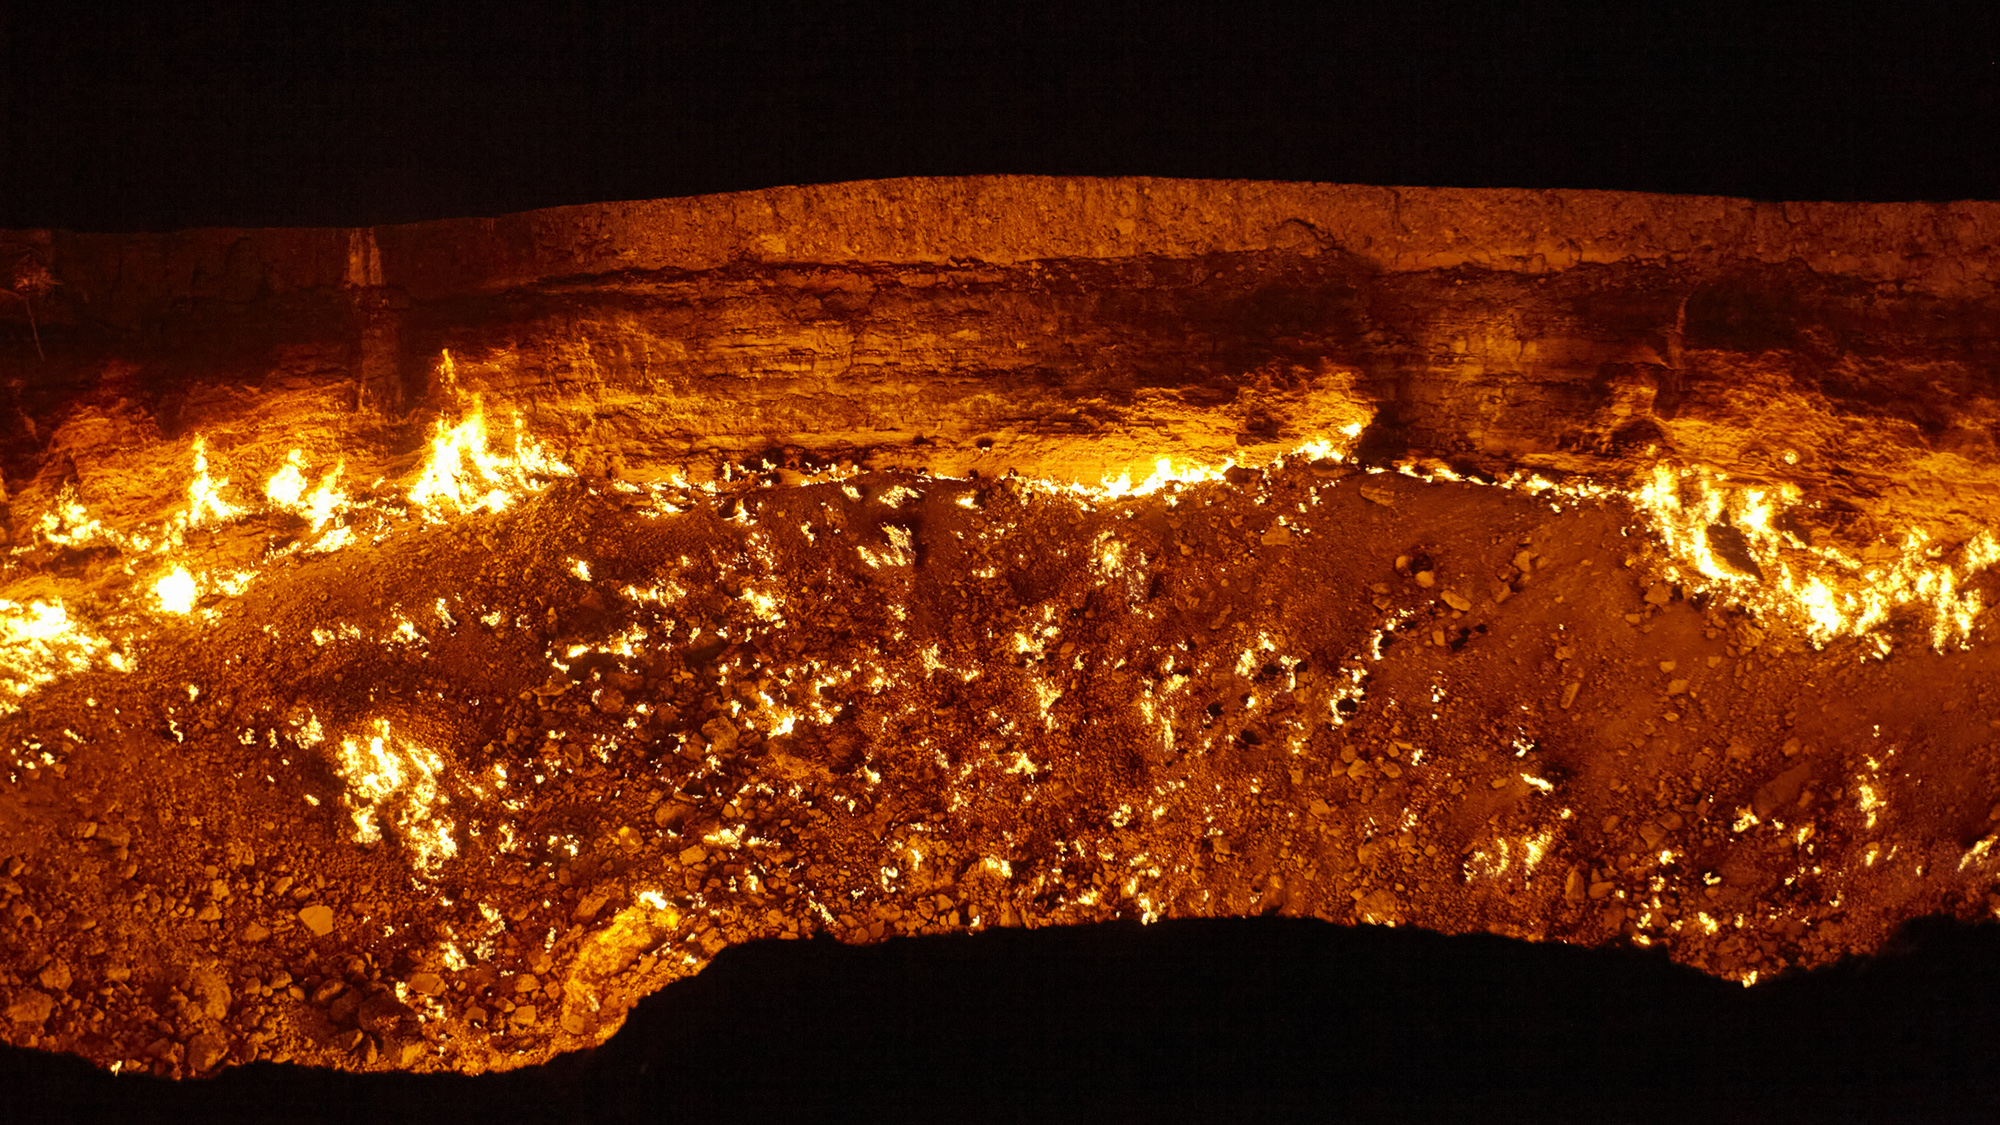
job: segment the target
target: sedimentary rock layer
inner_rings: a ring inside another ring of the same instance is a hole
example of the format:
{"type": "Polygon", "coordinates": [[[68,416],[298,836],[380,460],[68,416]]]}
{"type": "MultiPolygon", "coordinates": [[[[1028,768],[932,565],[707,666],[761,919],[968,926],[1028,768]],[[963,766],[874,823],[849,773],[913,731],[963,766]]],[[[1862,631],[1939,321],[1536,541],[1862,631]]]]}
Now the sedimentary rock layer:
{"type": "Polygon", "coordinates": [[[1988,909],[1999,706],[1990,688],[2000,205],[1812,205],[1630,195],[993,177],[860,183],[350,231],[200,231],[160,236],[0,233],[7,555],[0,571],[0,908],[5,1029],[10,1040],[183,1075],[253,1058],[466,1072],[525,1064],[611,1034],[632,999],[695,971],[728,942],[1273,912],[1587,943],[1634,941],[1739,980],[1871,949],[1909,916],[1988,909]]]}

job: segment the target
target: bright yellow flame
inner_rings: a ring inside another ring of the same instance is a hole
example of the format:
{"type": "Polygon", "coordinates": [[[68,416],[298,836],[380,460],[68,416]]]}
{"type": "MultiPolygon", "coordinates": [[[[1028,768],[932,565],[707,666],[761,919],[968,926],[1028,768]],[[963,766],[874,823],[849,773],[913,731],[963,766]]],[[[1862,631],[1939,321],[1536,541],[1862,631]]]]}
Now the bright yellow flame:
{"type": "Polygon", "coordinates": [[[518,495],[539,490],[538,476],[574,474],[544,450],[531,438],[518,414],[515,419],[514,452],[510,457],[490,450],[481,401],[474,396],[471,413],[453,427],[439,419],[431,445],[431,457],[409,495],[411,502],[423,510],[427,520],[440,521],[448,512],[501,511],[518,495]]]}
{"type": "Polygon", "coordinates": [[[304,461],[301,450],[293,449],[288,455],[285,463],[266,485],[265,490],[267,497],[279,507],[289,509],[296,508],[305,488],[305,480],[301,470],[304,461]]]}
{"type": "Polygon", "coordinates": [[[171,613],[184,615],[192,610],[197,594],[197,587],[193,578],[184,566],[178,566],[155,583],[155,594],[162,608],[171,613]]]}
{"type": "Polygon", "coordinates": [[[337,765],[349,788],[347,797],[358,843],[371,843],[381,838],[380,826],[385,815],[413,854],[418,868],[429,871],[457,854],[453,821],[438,810],[448,803],[438,783],[445,764],[436,752],[395,738],[386,719],[375,721],[375,733],[365,739],[346,738],[340,742],[337,765]]]}
{"type": "Polygon", "coordinates": [[[108,641],[89,634],[70,618],[62,601],[37,601],[25,606],[0,599],[0,682],[8,694],[0,697],[0,716],[18,711],[16,701],[65,674],[80,673],[89,667],[94,656],[108,647],[108,641]]]}
{"type": "Polygon", "coordinates": [[[1921,528],[1902,532],[1900,546],[1880,543],[1858,558],[1834,547],[1812,544],[1776,528],[1777,516],[1803,498],[1797,486],[1736,487],[1724,475],[1702,466],[1655,465],[1630,498],[1648,516],[1678,562],[1693,573],[1676,576],[1729,592],[1741,600],[1794,620],[1817,645],[1839,636],[1863,636],[1884,622],[1896,607],[1914,604],[1929,610],[1933,648],[1966,643],[1984,606],[1976,592],[1960,592],[1965,580],[2000,561],[2000,541],[1983,531],[1964,544],[1958,566],[1940,560],[1942,552],[1921,528]],[[1710,527],[1733,527],[1762,579],[1719,557],[1711,545],[1710,527]]]}
{"type": "Polygon", "coordinates": [[[188,489],[190,507],[186,519],[189,527],[198,527],[208,522],[222,523],[240,514],[242,510],[229,504],[221,498],[220,489],[229,483],[227,479],[210,480],[205,437],[198,436],[193,444],[195,476],[188,489]]]}

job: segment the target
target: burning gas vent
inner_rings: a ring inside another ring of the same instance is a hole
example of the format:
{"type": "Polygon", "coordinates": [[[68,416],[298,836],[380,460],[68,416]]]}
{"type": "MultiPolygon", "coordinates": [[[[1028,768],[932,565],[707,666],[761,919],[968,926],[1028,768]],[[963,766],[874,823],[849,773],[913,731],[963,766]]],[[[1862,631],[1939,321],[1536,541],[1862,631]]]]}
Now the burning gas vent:
{"type": "Polygon", "coordinates": [[[1914,913],[1985,911],[1995,879],[1992,773],[1997,364],[1994,313],[1993,204],[1772,209],[1744,202],[1574,193],[1419,192],[1293,185],[1000,179],[857,184],[375,230],[6,235],[51,278],[6,339],[8,548],[0,575],[0,986],[10,1041],[178,1075],[256,1059],[468,1072],[527,1064],[610,1035],[634,999],[695,971],[729,942],[1272,913],[1586,943],[1633,942],[1742,982],[1871,947],[1914,913]]]}

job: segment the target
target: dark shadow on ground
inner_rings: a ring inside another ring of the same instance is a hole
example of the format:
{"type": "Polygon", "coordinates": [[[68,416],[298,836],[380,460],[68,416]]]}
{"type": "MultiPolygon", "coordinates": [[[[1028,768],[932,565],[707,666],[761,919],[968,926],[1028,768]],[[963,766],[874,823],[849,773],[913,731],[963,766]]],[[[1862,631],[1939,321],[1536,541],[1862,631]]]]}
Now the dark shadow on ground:
{"type": "Polygon", "coordinates": [[[1883,956],[1745,989],[1677,967],[1657,955],[1270,918],[1000,932],[849,947],[827,941],[762,943],[726,951],[705,973],[647,1000],[610,1044],[529,1071],[487,1076],[356,1076],[262,1064],[190,1084],[112,1077],[74,1060],[10,1049],[0,1055],[0,1120],[268,1122],[623,1122],[1183,1120],[1877,1122],[2000,1121],[2000,927],[1916,923],[1883,956]]]}

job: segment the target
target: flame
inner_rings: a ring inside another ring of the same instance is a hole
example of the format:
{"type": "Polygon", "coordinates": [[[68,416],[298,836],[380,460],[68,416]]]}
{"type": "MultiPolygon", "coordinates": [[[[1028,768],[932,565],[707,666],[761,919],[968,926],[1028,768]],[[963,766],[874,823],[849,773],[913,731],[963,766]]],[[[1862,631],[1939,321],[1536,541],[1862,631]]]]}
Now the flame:
{"type": "Polygon", "coordinates": [[[1831,546],[1815,545],[1776,526],[1784,511],[1799,504],[1803,494],[1795,485],[1733,486],[1724,474],[1702,466],[1674,466],[1658,463],[1631,496],[1688,574],[1678,575],[1704,586],[1726,590],[1741,600],[1795,620],[1816,645],[1840,636],[1863,636],[1886,621],[1892,611],[1906,605],[1922,606],[1930,617],[1932,646],[1941,651],[1953,643],[1964,647],[1984,606],[1976,592],[1960,592],[1965,580],[2000,561],[2000,542],[1983,530],[1961,547],[1959,566],[1940,560],[1943,552],[1920,527],[1901,532],[1899,546],[1880,544],[1857,556],[1831,546]],[[1717,556],[1711,528],[1734,528],[1761,577],[1717,556]]]}
{"type": "Polygon", "coordinates": [[[176,566],[172,571],[158,580],[154,588],[156,597],[164,610],[179,615],[185,615],[192,610],[197,593],[197,585],[185,566],[176,566]]]}
{"type": "MultiPolygon", "coordinates": [[[[4,683],[7,695],[0,695],[0,716],[18,711],[17,701],[62,676],[86,671],[96,655],[109,647],[107,640],[90,634],[72,620],[63,601],[38,601],[25,605],[0,599],[0,683],[4,683]]],[[[130,668],[120,660],[113,663],[122,671],[130,668]]]]}
{"type": "Polygon", "coordinates": [[[447,512],[501,511],[519,494],[541,490],[540,477],[575,474],[532,440],[518,414],[515,418],[514,453],[507,457],[489,449],[482,403],[475,395],[470,414],[453,427],[439,419],[432,442],[430,459],[408,497],[432,523],[443,520],[447,512]]]}
{"type": "Polygon", "coordinates": [[[395,738],[386,719],[375,721],[375,732],[364,740],[349,738],[341,740],[336,763],[349,788],[347,797],[358,843],[371,844],[381,838],[381,823],[385,815],[413,854],[418,868],[429,871],[457,854],[453,820],[439,813],[439,807],[448,803],[437,781],[445,765],[435,751],[395,738]]]}
{"type": "Polygon", "coordinates": [[[208,522],[223,523],[241,514],[243,510],[228,503],[221,498],[220,489],[229,483],[227,479],[210,480],[205,436],[196,436],[193,445],[195,475],[188,488],[189,510],[185,518],[185,527],[199,527],[208,522]]]}

